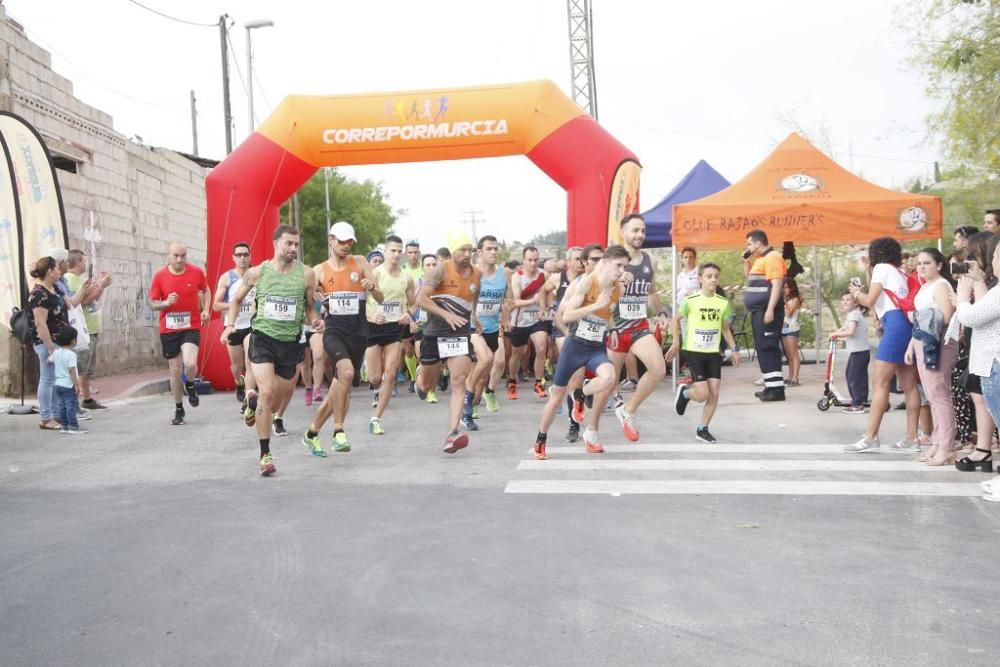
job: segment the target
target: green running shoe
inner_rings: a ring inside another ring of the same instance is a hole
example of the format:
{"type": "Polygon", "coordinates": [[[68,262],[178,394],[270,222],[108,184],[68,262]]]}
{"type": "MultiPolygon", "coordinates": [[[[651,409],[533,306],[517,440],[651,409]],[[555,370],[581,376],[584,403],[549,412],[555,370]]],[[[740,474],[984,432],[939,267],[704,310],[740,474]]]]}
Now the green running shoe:
{"type": "Polygon", "coordinates": [[[333,451],[338,452],[349,452],[352,450],[346,434],[344,431],[339,431],[334,435],[333,444],[333,451]]]}
{"type": "Polygon", "coordinates": [[[375,435],[382,435],[386,433],[380,422],[379,418],[375,417],[371,417],[369,424],[369,430],[370,434],[375,435]]]}
{"type": "Polygon", "coordinates": [[[323,449],[318,435],[309,439],[308,434],[304,434],[302,438],[302,443],[310,452],[314,457],[326,457],[327,455],[323,449]]]}
{"type": "Polygon", "coordinates": [[[486,405],[488,410],[491,412],[498,412],[498,402],[496,396],[494,392],[490,392],[485,394],[486,405]]]}
{"type": "Polygon", "coordinates": [[[432,390],[427,393],[426,402],[429,403],[437,403],[438,401],[435,391],[432,390]]]}
{"type": "Polygon", "coordinates": [[[480,409],[479,405],[474,405],[472,409],[472,418],[475,419],[479,419],[480,417],[480,409]]]}

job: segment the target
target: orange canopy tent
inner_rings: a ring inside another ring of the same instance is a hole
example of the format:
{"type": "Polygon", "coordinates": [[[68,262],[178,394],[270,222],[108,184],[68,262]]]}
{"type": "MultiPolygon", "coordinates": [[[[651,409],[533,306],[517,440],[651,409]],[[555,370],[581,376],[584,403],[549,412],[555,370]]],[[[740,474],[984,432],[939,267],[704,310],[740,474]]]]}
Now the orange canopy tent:
{"type": "Polygon", "coordinates": [[[866,242],[879,237],[891,236],[903,241],[940,238],[942,230],[942,207],[939,197],[894,191],[869,183],[846,170],[798,134],[793,133],[744,178],[715,194],[673,207],[673,240],[676,247],[692,246],[698,249],[744,247],[746,234],[755,229],[765,230],[772,245],[791,240],[797,245],[829,245],[866,242]]]}

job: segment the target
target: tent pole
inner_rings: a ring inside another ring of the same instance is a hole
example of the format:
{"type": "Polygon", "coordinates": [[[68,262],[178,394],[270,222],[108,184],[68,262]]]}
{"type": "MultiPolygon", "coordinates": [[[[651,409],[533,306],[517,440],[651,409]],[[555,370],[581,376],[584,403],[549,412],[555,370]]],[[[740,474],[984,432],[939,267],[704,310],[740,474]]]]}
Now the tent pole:
{"type": "Polygon", "coordinates": [[[812,248],[812,264],[814,276],[814,282],[816,309],[814,317],[815,323],[814,322],[815,363],[819,364],[820,357],[821,353],[820,342],[822,331],[822,313],[821,280],[818,262],[818,248],[814,245],[812,248]]]}
{"type": "MultiPolygon", "coordinates": [[[[671,323],[677,311],[676,282],[676,278],[677,274],[676,270],[677,256],[676,246],[671,242],[671,311],[670,313],[671,323]]],[[[676,390],[678,380],[679,366],[679,353],[672,361],[671,369],[672,369],[671,375],[672,381],[671,388],[672,396],[676,390]]],[[[672,341],[672,343],[677,344],[680,350],[680,341],[672,341]]]]}

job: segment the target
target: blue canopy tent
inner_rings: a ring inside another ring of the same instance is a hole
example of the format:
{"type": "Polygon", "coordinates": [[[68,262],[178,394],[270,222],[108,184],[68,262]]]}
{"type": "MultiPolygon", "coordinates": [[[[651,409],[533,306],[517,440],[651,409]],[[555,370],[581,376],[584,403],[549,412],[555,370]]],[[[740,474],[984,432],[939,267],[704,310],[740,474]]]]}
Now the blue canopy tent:
{"type": "Polygon", "coordinates": [[[672,220],[673,206],[706,197],[730,186],[729,182],[704,160],[700,160],[663,200],[643,214],[647,226],[644,248],[672,247],[672,220]]]}

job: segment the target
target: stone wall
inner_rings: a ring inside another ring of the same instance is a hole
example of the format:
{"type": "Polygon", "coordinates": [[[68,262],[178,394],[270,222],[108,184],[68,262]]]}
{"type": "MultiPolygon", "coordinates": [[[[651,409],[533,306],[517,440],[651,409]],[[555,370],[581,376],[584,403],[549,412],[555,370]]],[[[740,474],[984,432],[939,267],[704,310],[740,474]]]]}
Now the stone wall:
{"type": "MultiPolygon", "coordinates": [[[[152,369],[161,366],[156,319],[146,300],[151,275],[165,263],[166,243],[177,240],[187,244],[189,261],[204,267],[206,245],[204,180],[208,170],[191,159],[173,151],[136,144],[114,130],[111,116],[75,99],[72,82],[51,70],[51,55],[28,39],[20,25],[8,18],[0,4],[0,107],[22,116],[39,130],[54,157],[75,171],[56,169],[65,207],[70,249],[79,248],[91,256],[95,271],[111,272],[114,282],[101,299],[105,329],[98,352],[100,375],[152,369]]],[[[20,347],[6,334],[0,336],[0,393],[11,395],[20,388],[20,347]]],[[[27,376],[29,391],[33,391],[37,362],[31,352],[27,376]]]]}

